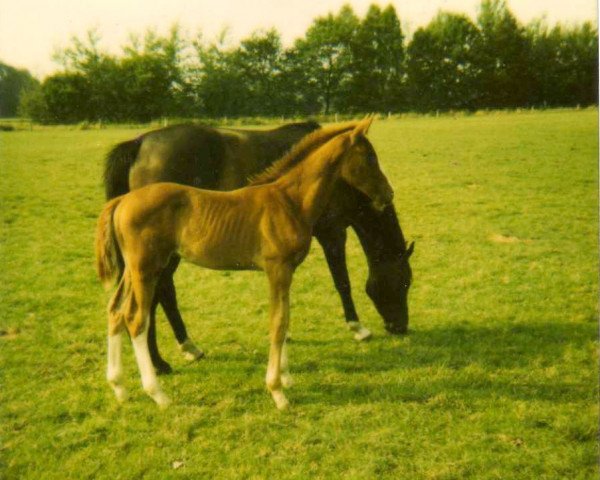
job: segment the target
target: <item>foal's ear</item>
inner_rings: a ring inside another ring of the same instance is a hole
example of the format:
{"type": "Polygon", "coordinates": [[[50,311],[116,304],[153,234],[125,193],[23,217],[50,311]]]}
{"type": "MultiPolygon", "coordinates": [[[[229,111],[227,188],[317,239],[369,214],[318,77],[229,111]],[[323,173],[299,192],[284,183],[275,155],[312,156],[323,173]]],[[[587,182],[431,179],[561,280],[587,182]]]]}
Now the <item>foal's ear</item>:
{"type": "Polygon", "coordinates": [[[366,136],[374,118],[374,114],[369,114],[362,120],[358,122],[351,134],[351,138],[353,143],[355,142],[357,137],[360,135],[366,136]]]}

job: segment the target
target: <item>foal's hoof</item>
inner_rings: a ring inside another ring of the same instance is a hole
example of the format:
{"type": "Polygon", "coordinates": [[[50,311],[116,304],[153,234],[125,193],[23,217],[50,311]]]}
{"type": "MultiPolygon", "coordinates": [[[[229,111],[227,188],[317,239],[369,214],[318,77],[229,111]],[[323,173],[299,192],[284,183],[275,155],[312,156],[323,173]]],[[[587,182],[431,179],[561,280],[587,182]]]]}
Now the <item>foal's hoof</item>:
{"type": "Polygon", "coordinates": [[[278,390],[279,391],[272,391],[271,393],[274,401],[278,410],[282,411],[288,409],[289,406],[289,402],[285,396],[282,391],[278,390]]]}
{"type": "Polygon", "coordinates": [[[355,321],[353,322],[348,322],[348,327],[354,334],[354,339],[358,341],[363,341],[367,340],[372,337],[372,332],[367,329],[360,324],[360,322],[355,321]]]}
{"type": "Polygon", "coordinates": [[[167,408],[171,403],[170,399],[167,395],[162,392],[157,393],[151,396],[157,404],[159,408],[159,409],[163,410],[167,408]]]}
{"type": "Polygon", "coordinates": [[[128,398],[128,393],[126,389],[122,386],[118,385],[113,385],[112,387],[115,394],[116,398],[119,403],[124,403],[128,398]]]}
{"type": "Polygon", "coordinates": [[[172,373],[172,368],[169,363],[163,360],[164,361],[158,362],[155,365],[155,370],[157,375],[164,375],[172,373]]]}

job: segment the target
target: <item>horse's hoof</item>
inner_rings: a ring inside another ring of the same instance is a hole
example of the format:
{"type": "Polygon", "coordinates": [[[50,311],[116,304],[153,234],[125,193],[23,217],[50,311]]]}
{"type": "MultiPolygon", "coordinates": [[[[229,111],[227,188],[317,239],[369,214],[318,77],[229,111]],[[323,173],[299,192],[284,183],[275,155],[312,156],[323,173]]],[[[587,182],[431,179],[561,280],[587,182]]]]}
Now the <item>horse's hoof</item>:
{"type": "Polygon", "coordinates": [[[172,373],[172,368],[168,362],[162,361],[155,365],[155,370],[157,375],[164,375],[172,373]]]}
{"type": "Polygon", "coordinates": [[[392,335],[398,335],[398,336],[402,335],[407,335],[408,333],[408,328],[404,326],[398,326],[394,324],[385,324],[385,328],[388,333],[392,335]]]}
{"type": "Polygon", "coordinates": [[[179,345],[179,349],[183,354],[184,358],[189,361],[195,361],[199,360],[205,356],[204,352],[197,348],[193,342],[188,338],[185,342],[179,345]]]}
{"type": "Polygon", "coordinates": [[[356,321],[354,322],[348,322],[348,328],[354,332],[354,339],[357,341],[364,341],[372,337],[372,332],[367,329],[360,324],[361,323],[356,321]]]}

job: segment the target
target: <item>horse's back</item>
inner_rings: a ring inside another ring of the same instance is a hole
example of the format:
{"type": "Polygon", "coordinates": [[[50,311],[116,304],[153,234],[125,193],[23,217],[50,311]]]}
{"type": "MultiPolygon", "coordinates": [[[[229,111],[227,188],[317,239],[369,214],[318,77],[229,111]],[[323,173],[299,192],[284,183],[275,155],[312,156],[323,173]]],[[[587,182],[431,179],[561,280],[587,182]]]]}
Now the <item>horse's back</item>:
{"type": "Polygon", "coordinates": [[[107,158],[105,177],[105,186],[108,199],[152,183],[171,182],[212,190],[233,190],[246,184],[249,177],[264,169],[283,154],[305,135],[320,127],[316,122],[303,122],[283,126],[269,130],[254,130],[217,128],[191,123],[174,125],[149,132],[134,140],[117,145],[109,154],[107,158]]]}
{"type": "Polygon", "coordinates": [[[153,183],[164,182],[172,182],[187,185],[206,188],[214,188],[220,178],[226,151],[226,141],[216,129],[200,125],[188,124],[182,124],[150,132],[142,137],[137,159],[129,173],[129,186],[131,190],[153,183]]]}

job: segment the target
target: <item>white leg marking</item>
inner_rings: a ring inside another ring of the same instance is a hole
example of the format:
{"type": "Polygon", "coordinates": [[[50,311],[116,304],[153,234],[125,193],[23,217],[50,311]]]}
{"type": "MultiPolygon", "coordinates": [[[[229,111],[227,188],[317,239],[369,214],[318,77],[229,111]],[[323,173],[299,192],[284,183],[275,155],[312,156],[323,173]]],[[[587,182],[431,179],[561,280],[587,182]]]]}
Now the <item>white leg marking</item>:
{"type": "Polygon", "coordinates": [[[283,384],[283,380],[281,374],[279,376],[279,381],[277,381],[277,376],[276,367],[270,361],[267,369],[266,380],[267,387],[269,390],[276,405],[279,410],[283,410],[288,407],[289,403],[283,392],[282,388],[283,384]]]}
{"type": "Polygon", "coordinates": [[[287,339],[282,346],[281,357],[281,375],[280,377],[282,385],[285,388],[291,387],[293,384],[293,380],[289,372],[287,339]]]}
{"type": "Polygon", "coordinates": [[[266,379],[266,383],[269,390],[276,405],[279,410],[283,410],[288,407],[289,403],[282,390],[283,382],[281,372],[277,372],[277,367],[275,366],[273,361],[270,361],[267,370],[266,379]],[[279,380],[278,377],[277,373],[279,373],[279,380]]]}
{"type": "Polygon", "coordinates": [[[122,333],[118,333],[114,335],[108,335],[108,353],[107,376],[107,380],[114,391],[118,401],[123,403],[127,398],[127,394],[126,390],[122,384],[122,359],[121,355],[122,347],[122,333]]]}
{"type": "Polygon", "coordinates": [[[147,340],[148,328],[144,331],[136,337],[132,338],[132,342],[141,377],[143,388],[154,401],[163,409],[170,404],[170,400],[161,389],[149,353],[147,340]]]}
{"type": "Polygon", "coordinates": [[[373,335],[369,330],[362,326],[361,322],[355,321],[347,322],[348,327],[354,334],[354,339],[358,341],[363,341],[368,339],[373,335]]]}
{"type": "Polygon", "coordinates": [[[186,360],[191,361],[196,361],[204,357],[204,353],[194,344],[190,338],[187,338],[183,344],[179,344],[179,348],[183,355],[186,360]]]}
{"type": "Polygon", "coordinates": [[[272,397],[276,405],[277,409],[282,410],[288,409],[289,403],[282,390],[273,390],[272,392],[271,390],[272,397]]]}

